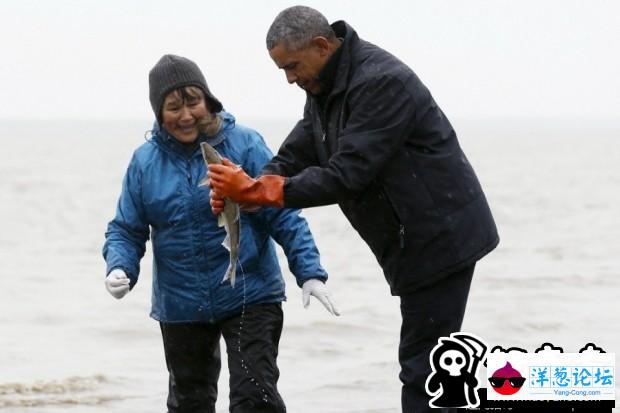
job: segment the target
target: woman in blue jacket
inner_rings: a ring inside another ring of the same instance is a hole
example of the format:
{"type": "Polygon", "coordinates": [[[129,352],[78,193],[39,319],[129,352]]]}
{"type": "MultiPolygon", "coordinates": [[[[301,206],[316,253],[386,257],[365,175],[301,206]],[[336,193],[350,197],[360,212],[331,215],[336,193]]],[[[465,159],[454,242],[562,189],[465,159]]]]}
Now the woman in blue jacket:
{"type": "Polygon", "coordinates": [[[229,253],[222,244],[226,232],[211,212],[208,187],[197,185],[206,175],[206,168],[199,149],[200,142],[207,142],[223,156],[242,166],[248,173],[256,175],[273,156],[261,136],[255,131],[236,124],[233,116],[225,112],[219,100],[212,95],[198,66],[189,59],[165,54],[149,73],[150,101],[157,119],[152,138],[134,152],[125,176],[115,218],[108,225],[103,253],[107,266],[106,288],[115,298],[121,298],[137,283],[140,259],[144,256],[146,241],[151,237],[153,252],[152,318],[160,322],[169,377],[168,413],[214,412],[220,366],[220,336],[226,341],[230,374],[230,412],[286,412],[285,406],[277,390],[278,370],[276,362],[283,318],[281,304],[285,298],[283,281],[272,238],[283,247],[291,270],[303,292],[304,305],[308,306],[310,294],[319,299],[332,314],[338,315],[324,283],[328,276],[320,264],[319,254],[306,222],[297,210],[265,208],[253,213],[241,213],[241,237],[237,287],[221,280],[229,263],[229,253]]]}

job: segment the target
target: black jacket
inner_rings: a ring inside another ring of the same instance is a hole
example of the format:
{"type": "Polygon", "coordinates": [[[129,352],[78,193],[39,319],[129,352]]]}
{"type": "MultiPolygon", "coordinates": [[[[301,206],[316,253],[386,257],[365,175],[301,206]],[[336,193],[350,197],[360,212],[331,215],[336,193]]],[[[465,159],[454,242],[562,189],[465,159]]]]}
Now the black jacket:
{"type": "Polygon", "coordinates": [[[286,207],[301,208],[337,203],[353,226],[370,247],[382,268],[394,296],[414,291],[474,263],[493,249],[499,242],[497,231],[485,197],[475,174],[460,147],[453,128],[426,88],[411,69],[388,52],[359,38],[354,30],[342,20],[333,24],[337,36],[344,38],[333,87],[321,109],[315,97],[308,94],[303,117],[285,140],[278,153],[264,169],[262,174],[277,174],[287,177],[284,188],[284,203],[286,207]]]}

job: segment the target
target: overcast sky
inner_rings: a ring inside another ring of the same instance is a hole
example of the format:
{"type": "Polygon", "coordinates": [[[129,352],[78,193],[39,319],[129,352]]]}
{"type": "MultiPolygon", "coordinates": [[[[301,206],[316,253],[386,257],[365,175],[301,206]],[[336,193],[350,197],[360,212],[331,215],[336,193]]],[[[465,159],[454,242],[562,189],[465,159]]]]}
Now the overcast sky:
{"type": "MultiPolygon", "coordinates": [[[[44,1],[22,0],[0,0],[0,96],[0,118],[152,118],[148,98],[148,71],[163,54],[171,53],[185,56],[197,62],[202,69],[212,90],[236,117],[294,118],[301,114],[304,95],[301,90],[286,83],[284,75],[271,61],[265,47],[265,33],[278,11],[297,2],[268,0],[256,1],[66,0],[44,1]]],[[[409,64],[431,91],[448,116],[463,118],[506,117],[557,117],[618,119],[620,112],[620,1],[516,0],[335,1],[327,0],[300,3],[319,9],[331,21],[344,19],[355,28],[360,36],[388,50],[409,64]]]]}

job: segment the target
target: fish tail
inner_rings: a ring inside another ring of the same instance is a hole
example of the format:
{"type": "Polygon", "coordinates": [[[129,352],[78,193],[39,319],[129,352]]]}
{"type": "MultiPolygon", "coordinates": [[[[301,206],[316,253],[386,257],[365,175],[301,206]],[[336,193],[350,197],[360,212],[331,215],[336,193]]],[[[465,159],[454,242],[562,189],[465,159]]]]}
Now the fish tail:
{"type": "Polygon", "coordinates": [[[236,265],[232,265],[232,262],[228,267],[223,279],[222,278],[222,283],[228,280],[230,280],[231,285],[234,289],[236,277],[236,265]]]}

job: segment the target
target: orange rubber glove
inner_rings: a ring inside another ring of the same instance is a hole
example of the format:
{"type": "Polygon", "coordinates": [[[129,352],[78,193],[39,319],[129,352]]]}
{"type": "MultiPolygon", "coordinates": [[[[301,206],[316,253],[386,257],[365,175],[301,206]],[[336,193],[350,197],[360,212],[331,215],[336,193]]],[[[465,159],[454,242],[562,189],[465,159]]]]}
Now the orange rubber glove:
{"type": "Polygon", "coordinates": [[[228,198],[238,203],[257,205],[264,205],[278,207],[283,207],[284,201],[284,177],[276,175],[264,175],[255,180],[249,176],[240,168],[227,159],[223,159],[223,165],[209,165],[209,170],[208,174],[211,187],[215,193],[210,196],[212,200],[219,198],[228,198]]]}
{"type": "Polygon", "coordinates": [[[219,215],[224,209],[224,198],[218,196],[215,190],[211,190],[210,195],[210,203],[212,211],[214,215],[219,215]]]}
{"type": "MultiPolygon", "coordinates": [[[[219,196],[214,189],[210,193],[210,203],[212,211],[214,215],[219,215],[224,209],[224,198],[219,196]]],[[[254,213],[260,210],[261,206],[252,204],[242,203],[238,203],[241,212],[254,213]]]]}

